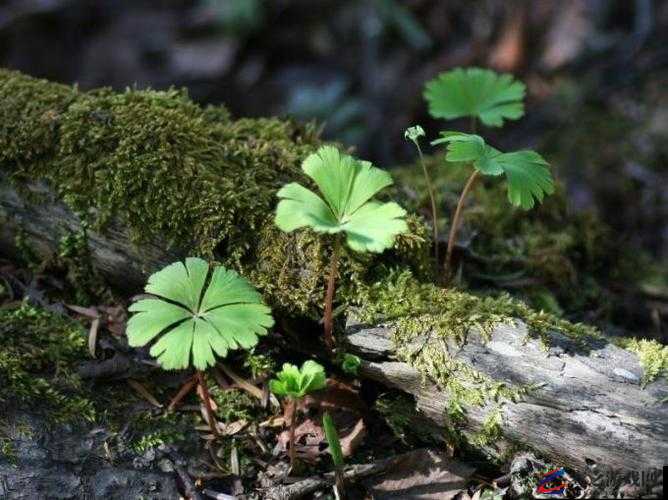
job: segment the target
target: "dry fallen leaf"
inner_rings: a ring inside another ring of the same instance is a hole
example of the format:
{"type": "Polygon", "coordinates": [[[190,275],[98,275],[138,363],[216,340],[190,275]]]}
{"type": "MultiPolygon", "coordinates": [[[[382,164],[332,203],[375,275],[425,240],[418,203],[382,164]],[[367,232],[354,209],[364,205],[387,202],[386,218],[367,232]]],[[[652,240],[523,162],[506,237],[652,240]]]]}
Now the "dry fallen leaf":
{"type": "Polygon", "coordinates": [[[322,391],[308,395],[299,403],[299,408],[303,410],[308,408],[325,409],[332,409],[336,410],[341,409],[349,410],[361,414],[366,412],[367,408],[365,404],[360,397],[358,391],[351,386],[335,379],[327,379],[327,387],[322,391]]]}
{"type": "Polygon", "coordinates": [[[344,457],[348,457],[352,455],[359,445],[360,445],[366,434],[366,428],[363,419],[360,418],[351,431],[340,439],[342,453],[344,457]]]}
{"type": "MultiPolygon", "coordinates": [[[[307,418],[295,428],[295,449],[299,458],[305,461],[312,463],[316,461],[323,452],[320,448],[325,439],[324,432],[319,422],[310,418],[307,418]]],[[[277,439],[277,446],[279,450],[287,451],[289,439],[289,431],[287,429],[280,433],[277,439]]]]}
{"type": "Polygon", "coordinates": [[[444,454],[433,450],[421,449],[398,456],[384,474],[365,479],[364,483],[376,500],[391,499],[450,500],[463,491],[475,469],[468,465],[454,461],[444,454]]]}
{"type": "Polygon", "coordinates": [[[267,427],[281,427],[286,425],[286,421],[283,415],[274,415],[265,420],[258,425],[262,428],[267,427]]]}

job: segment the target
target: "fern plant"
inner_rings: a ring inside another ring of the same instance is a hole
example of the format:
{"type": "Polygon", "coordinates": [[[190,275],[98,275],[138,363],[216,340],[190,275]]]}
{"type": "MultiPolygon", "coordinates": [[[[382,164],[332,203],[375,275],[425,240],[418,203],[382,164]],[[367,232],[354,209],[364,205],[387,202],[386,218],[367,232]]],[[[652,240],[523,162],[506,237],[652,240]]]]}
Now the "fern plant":
{"type": "Polygon", "coordinates": [[[276,374],[277,378],[270,381],[269,386],[271,392],[278,396],[282,396],[286,398],[286,402],[284,414],[286,417],[290,416],[289,439],[289,448],[288,450],[291,467],[295,462],[295,449],[294,440],[297,416],[297,402],[310,393],[322,389],[326,386],[326,377],[324,369],[321,365],[314,361],[308,360],[302,364],[301,370],[294,365],[287,363],[284,364],[281,371],[276,374]]]}
{"type": "MultiPolygon", "coordinates": [[[[251,349],[273,324],[271,310],[263,304],[261,296],[253,286],[235,272],[222,266],[211,268],[207,262],[199,258],[187,258],[184,262],[175,262],[150,276],[144,290],[155,297],[141,299],[131,305],[128,310],[134,314],[128,321],[126,332],[130,346],[139,347],[152,343],[150,354],[155,357],[163,369],[170,370],[184,369],[194,366],[196,370],[195,379],[201,388],[212,432],[217,433],[204,373],[207,368],[216,364],[216,355],[225,358],[231,349],[251,349]]],[[[176,396],[180,400],[195,384],[191,382],[176,396]]],[[[176,403],[176,398],[170,406],[176,403]]]]}
{"type": "Polygon", "coordinates": [[[396,236],[408,230],[405,218],[406,211],[394,202],[382,203],[371,199],[382,189],[392,184],[392,179],[389,173],[375,167],[370,163],[342,153],[335,147],[323,146],[304,160],[302,170],[318,187],[322,197],[298,183],[291,183],[282,187],[277,194],[280,200],[276,208],[275,223],[282,231],[289,232],[302,228],[309,228],[318,233],[335,235],[325,298],[324,317],[325,342],[331,350],[334,342],[332,310],[340,248],[344,235],[347,246],[357,252],[381,252],[393,245],[396,236]]]}
{"type": "Polygon", "coordinates": [[[504,153],[488,145],[482,137],[475,134],[478,119],[486,126],[499,127],[507,120],[518,120],[524,113],[525,85],[507,74],[498,74],[490,70],[478,68],[458,68],[441,74],[426,84],[424,96],[428,103],[430,114],[435,118],[452,119],[467,117],[471,120],[471,134],[447,131],[441,133],[441,138],[431,143],[432,145],[447,144],[446,161],[458,163],[464,162],[473,166],[473,171],[463,189],[452,217],[445,260],[445,278],[449,275],[453,250],[460,224],[465,199],[481,174],[493,176],[505,175],[508,182],[508,198],[510,203],[526,210],[532,208],[536,201],[542,202],[544,195],[553,193],[554,187],[548,163],[536,152],[528,150],[504,153]]]}

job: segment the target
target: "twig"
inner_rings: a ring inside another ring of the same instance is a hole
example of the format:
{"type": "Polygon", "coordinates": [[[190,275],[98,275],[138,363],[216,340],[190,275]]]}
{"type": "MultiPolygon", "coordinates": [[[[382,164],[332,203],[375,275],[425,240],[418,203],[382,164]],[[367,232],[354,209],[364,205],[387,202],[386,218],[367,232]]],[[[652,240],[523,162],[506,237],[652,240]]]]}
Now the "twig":
{"type": "Polygon", "coordinates": [[[193,388],[197,381],[197,376],[193,375],[180,389],[171,401],[168,406],[167,411],[173,411],[176,407],[182,400],[193,388]]]}
{"type": "Polygon", "coordinates": [[[127,381],[130,386],[140,395],[147,401],[154,406],[158,408],[162,408],[163,406],[141,383],[137,381],[132,379],[128,379],[127,381]]]}
{"type": "Polygon", "coordinates": [[[207,415],[209,425],[214,436],[218,437],[219,435],[211,403],[211,400],[206,381],[203,372],[198,370],[197,373],[197,379],[202,392],[201,397],[204,403],[207,415]]]}
{"type": "Polygon", "coordinates": [[[263,394],[261,389],[245,380],[234,372],[228,367],[222,363],[218,363],[218,365],[229,378],[240,388],[244,390],[261,401],[263,398],[263,394]]]}

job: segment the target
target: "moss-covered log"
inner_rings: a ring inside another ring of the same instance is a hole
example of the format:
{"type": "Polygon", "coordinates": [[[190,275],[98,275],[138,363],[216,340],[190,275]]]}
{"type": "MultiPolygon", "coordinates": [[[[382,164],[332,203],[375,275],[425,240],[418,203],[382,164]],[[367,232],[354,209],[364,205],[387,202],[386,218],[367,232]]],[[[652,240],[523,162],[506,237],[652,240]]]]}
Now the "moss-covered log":
{"type": "Polygon", "coordinates": [[[558,334],[553,333],[554,346],[545,351],[538,340],[526,341],[526,324],[502,325],[494,329],[490,340],[474,332],[463,347],[430,338],[428,332],[415,340],[414,347],[426,342],[433,355],[440,350],[446,358],[455,353],[453,360],[475,367],[476,373],[498,384],[526,388],[517,400],[489,397],[480,404],[463,404],[413,365],[395,359],[391,327],[349,324],[348,344],[351,351],[365,357],[361,370],[362,375],[415,396],[418,410],[440,427],[450,431],[454,428],[472,444],[478,445],[494,458],[504,457],[521,449],[532,449],[554,462],[585,472],[588,461],[623,470],[656,469],[662,467],[668,452],[666,439],[668,411],[661,401],[668,397],[668,384],[662,379],[641,388],[643,370],[634,354],[604,341],[592,352],[583,352],[573,342],[558,334]],[[461,406],[466,410],[460,423],[452,416],[461,406]]]}
{"type": "MultiPolygon", "coordinates": [[[[275,119],[232,120],[222,107],[201,109],[179,91],[83,91],[0,70],[0,251],[36,250],[44,255],[62,250],[62,238],[87,226],[88,250],[92,265],[115,283],[136,289],[146,276],[168,260],[187,254],[212,257],[241,271],[257,285],[280,314],[319,315],[328,245],[308,232],[285,236],[273,227],[272,214],[276,189],[288,180],[303,180],[299,162],[320,142],[311,129],[275,119]]],[[[361,306],[359,317],[362,323],[391,325],[377,330],[350,326],[348,340],[352,348],[366,356],[363,373],[417,396],[418,406],[456,442],[465,441],[498,454],[495,444],[508,438],[520,446],[530,446],[558,461],[580,466],[586,457],[621,468],[654,467],[665,454],[666,382],[662,379],[642,390],[643,374],[636,356],[617,348],[585,326],[574,325],[546,313],[540,313],[507,296],[483,298],[421,282],[420,275],[432,268],[425,253],[429,248],[428,229],[412,217],[413,232],[380,258],[344,256],[340,304],[361,306]],[[608,364],[599,364],[598,354],[607,355],[608,364]],[[547,350],[538,350],[538,337],[547,350]]],[[[661,351],[658,371],[664,370],[665,351],[661,351]]]]}
{"type": "MultiPolygon", "coordinates": [[[[286,235],[274,227],[273,216],[276,190],[284,183],[295,180],[308,183],[300,168],[301,161],[320,144],[315,128],[273,118],[233,120],[222,106],[203,108],[193,103],[183,91],[128,90],[122,94],[103,89],[88,92],[0,69],[0,243],[5,250],[17,250],[16,239],[20,235],[20,247],[30,246],[43,256],[57,252],[62,238],[81,231],[82,222],[87,223],[91,259],[113,283],[136,289],[147,274],[165,262],[187,254],[214,258],[235,268],[254,281],[272,305],[288,312],[316,315],[314,305],[320,301],[324,282],[327,245],[310,233],[286,235]]],[[[393,252],[399,260],[420,261],[428,247],[420,236],[427,229],[411,219],[415,233],[401,238],[393,252]]],[[[353,282],[370,266],[367,258],[362,266],[345,256],[343,270],[353,282]]]]}

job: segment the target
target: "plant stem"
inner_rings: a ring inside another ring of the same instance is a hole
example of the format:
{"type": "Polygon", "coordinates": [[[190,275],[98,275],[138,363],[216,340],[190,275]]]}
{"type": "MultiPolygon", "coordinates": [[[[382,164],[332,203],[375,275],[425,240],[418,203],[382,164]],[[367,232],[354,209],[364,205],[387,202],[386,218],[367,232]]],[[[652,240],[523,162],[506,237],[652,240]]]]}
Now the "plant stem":
{"type": "MultiPolygon", "coordinates": [[[[461,194],[453,217],[451,222],[451,226],[448,241],[444,270],[444,282],[449,281],[451,270],[451,265],[452,253],[461,221],[461,214],[463,207],[464,201],[468,193],[472,188],[479,175],[478,171],[474,166],[474,171],[468,180],[461,194]]],[[[475,134],[477,130],[477,121],[476,116],[471,116],[470,121],[471,134],[475,134]]]]}
{"type": "Polygon", "coordinates": [[[292,416],[291,416],[289,432],[289,450],[288,450],[291,469],[294,466],[296,457],[295,440],[295,433],[297,417],[297,402],[295,398],[290,398],[290,403],[292,416]]]}
{"type": "Polygon", "coordinates": [[[460,196],[451,224],[448,240],[444,272],[445,270],[445,281],[447,282],[449,278],[451,270],[451,265],[452,253],[461,221],[461,214],[466,196],[473,186],[479,175],[479,171],[475,168],[474,171],[468,180],[460,196]]]}
{"type": "Polygon", "coordinates": [[[340,240],[337,236],[332,252],[330,264],[330,270],[326,292],[325,300],[324,321],[324,337],[327,348],[331,351],[334,345],[333,328],[333,300],[335,289],[335,283],[338,266],[340,244],[340,240]]]}
{"type": "Polygon", "coordinates": [[[198,370],[197,373],[197,377],[202,393],[201,395],[204,402],[207,414],[208,422],[211,430],[215,437],[219,436],[216,423],[214,416],[207,384],[203,372],[198,370]]]}
{"type": "Polygon", "coordinates": [[[438,231],[437,222],[437,208],[433,186],[426,166],[421,148],[418,141],[414,141],[418,151],[420,161],[426,181],[431,203],[431,210],[433,229],[434,252],[436,265],[436,269],[438,269],[440,265],[439,252],[438,231]]]}

